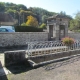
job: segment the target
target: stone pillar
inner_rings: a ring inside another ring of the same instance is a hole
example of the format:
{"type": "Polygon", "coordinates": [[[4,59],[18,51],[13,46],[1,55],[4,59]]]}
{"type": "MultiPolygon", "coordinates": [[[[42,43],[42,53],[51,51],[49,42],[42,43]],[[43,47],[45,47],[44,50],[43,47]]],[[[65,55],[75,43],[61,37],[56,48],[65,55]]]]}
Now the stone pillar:
{"type": "Polygon", "coordinates": [[[47,24],[47,26],[48,38],[49,40],[53,40],[53,26],[55,25],[51,24],[47,24]]]}
{"type": "Polygon", "coordinates": [[[60,37],[59,32],[59,25],[56,25],[56,40],[59,40],[59,35],[60,37]]]}
{"type": "Polygon", "coordinates": [[[56,37],[56,23],[54,23],[53,26],[53,38],[55,41],[56,37]]]}
{"type": "Polygon", "coordinates": [[[49,34],[49,24],[47,24],[47,31],[49,34]]]}
{"type": "Polygon", "coordinates": [[[47,24],[47,28],[48,36],[48,41],[50,39],[49,32],[49,24],[47,24]]]}

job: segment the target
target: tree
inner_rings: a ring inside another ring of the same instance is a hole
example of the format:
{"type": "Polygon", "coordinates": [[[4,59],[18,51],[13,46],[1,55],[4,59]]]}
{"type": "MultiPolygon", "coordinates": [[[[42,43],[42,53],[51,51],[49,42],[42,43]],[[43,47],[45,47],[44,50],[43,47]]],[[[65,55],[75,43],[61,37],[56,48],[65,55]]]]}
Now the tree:
{"type": "Polygon", "coordinates": [[[65,14],[67,13],[63,11],[62,10],[59,14],[66,17],[71,20],[72,18],[72,16],[65,14]]]}
{"type": "Polygon", "coordinates": [[[22,9],[23,10],[27,10],[27,7],[26,6],[22,4],[18,4],[17,6],[18,10],[22,9]]]}
{"type": "Polygon", "coordinates": [[[26,25],[29,26],[38,27],[38,22],[36,18],[30,15],[30,16],[27,17],[27,20],[26,25]]]}
{"type": "Polygon", "coordinates": [[[11,14],[14,19],[14,15],[16,12],[16,10],[8,9],[10,10],[5,11],[10,14],[11,14]]]}
{"type": "Polygon", "coordinates": [[[58,14],[62,15],[66,15],[66,13],[62,11],[58,14]]]}
{"type": "Polygon", "coordinates": [[[31,8],[27,8],[38,16],[36,17],[39,23],[39,24],[44,23],[46,23],[46,18],[47,18],[56,14],[55,12],[50,12],[42,8],[36,7],[29,7],[31,8]]]}
{"type": "Polygon", "coordinates": [[[80,21],[80,11],[78,12],[77,13],[75,17],[76,20],[80,21]]]}
{"type": "Polygon", "coordinates": [[[80,21],[79,21],[75,19],[74,19],[70,21],[70,30],[76,30],[80,29],[80,21]]]}
{"type": "Polygon", "coordinates": [[[44,23],[42,23],[40,27],[41,28],[46,29],[46,24],[44,23]]]}
{"type": "Polygon", "coordinates": [[[80,29],[80,12],[77,12],[76,17],[75,15],[75,19],[71,20],[70,23],[70,29],[72,30],[76,30],[80,29]]]}
{"type": "Polygon", "coordinates": [[[0,2],[0,12],[4,12],[5,10],[5,6],[3,2],[0,2]]]}
{"type": "Polygon", "coordinates": [[[70,21],[70,25],[69,29],[72,30],[77,29],[76,24],[74,23],[76,23],[74,19],[70,21]]]}
{"type": "Polygon", "coordinates": [[[48,16],[44,15],[42,17],[42,23],[46,23],[47,21],[48,16]]]}

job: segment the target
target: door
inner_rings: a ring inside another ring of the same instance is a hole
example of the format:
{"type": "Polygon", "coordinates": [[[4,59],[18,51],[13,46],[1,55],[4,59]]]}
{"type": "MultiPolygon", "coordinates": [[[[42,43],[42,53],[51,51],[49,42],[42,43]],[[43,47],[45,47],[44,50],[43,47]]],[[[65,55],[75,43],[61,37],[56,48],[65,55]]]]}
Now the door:
{"type": "Polygon", "coordinates": [[[64,25],[60,25],[59,28],[59,38],[60,40],[65,37],[65,26],[64,25]]]}
{"type": "Polygon", "coordinates": [[[49,25],[49,34],[50,40],[53,40],[53,25],[49,25]]]}

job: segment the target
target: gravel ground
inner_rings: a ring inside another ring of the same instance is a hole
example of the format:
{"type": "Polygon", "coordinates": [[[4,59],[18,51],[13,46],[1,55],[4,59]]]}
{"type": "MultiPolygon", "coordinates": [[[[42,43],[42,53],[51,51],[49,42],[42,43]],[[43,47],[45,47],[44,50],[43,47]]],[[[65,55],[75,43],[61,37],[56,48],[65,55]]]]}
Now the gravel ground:
{"type": "Polygon", "coordinates": [[[80,80],[80,56],[72,58],[71,59],[59,62],[46,65],[35,69],[28,70],[25,72],[20,73],[16,74],[12,74],[8,75],[9,80],[80,80]]]}

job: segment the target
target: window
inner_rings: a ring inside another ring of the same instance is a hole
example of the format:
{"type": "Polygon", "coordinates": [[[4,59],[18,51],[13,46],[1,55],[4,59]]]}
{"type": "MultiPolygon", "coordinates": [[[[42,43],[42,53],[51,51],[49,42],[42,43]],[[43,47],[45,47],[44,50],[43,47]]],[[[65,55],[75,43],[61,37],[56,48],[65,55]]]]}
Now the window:
{"type": "Polygon", "coordinates": [[[8,32],[8,30],[4,28],[0,28],[0,32],[8,32]]]}

